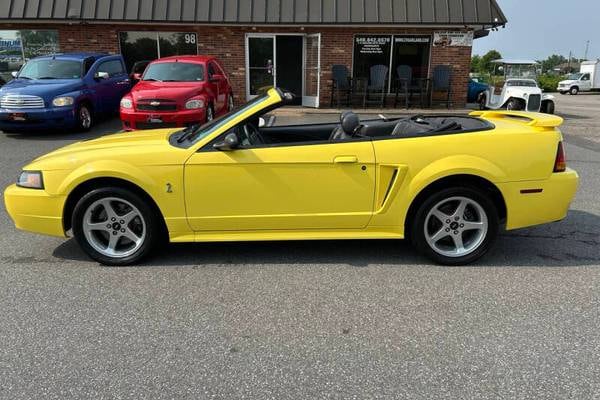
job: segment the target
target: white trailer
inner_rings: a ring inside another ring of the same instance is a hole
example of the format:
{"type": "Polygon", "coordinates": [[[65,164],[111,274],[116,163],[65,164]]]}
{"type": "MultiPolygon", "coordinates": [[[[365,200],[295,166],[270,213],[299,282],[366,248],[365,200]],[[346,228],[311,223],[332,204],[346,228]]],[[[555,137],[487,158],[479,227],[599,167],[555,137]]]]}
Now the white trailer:
{"type": "Polygon", "coordinates": [[[572,74],[567,78],[569,79],[559,82],[558,91],[562,94],[570,93],[571,95],[575,95],[581,92],[587,92],[595,90],[600,90],[600,60],[594,61],[585,61],[581,63],[580,72],[572,74]]]}

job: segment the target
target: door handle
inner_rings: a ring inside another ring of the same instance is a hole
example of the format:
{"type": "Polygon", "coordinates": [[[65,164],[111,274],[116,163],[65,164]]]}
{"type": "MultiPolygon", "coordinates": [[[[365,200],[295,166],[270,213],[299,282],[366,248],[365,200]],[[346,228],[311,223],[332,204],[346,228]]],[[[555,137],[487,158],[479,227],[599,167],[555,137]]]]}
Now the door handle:
{"type": "Polygon", "coordinates": [[[334,158],[334,163],[357,163],[358,161],[358,157],[354,156],[338,156],[334,158]]]}

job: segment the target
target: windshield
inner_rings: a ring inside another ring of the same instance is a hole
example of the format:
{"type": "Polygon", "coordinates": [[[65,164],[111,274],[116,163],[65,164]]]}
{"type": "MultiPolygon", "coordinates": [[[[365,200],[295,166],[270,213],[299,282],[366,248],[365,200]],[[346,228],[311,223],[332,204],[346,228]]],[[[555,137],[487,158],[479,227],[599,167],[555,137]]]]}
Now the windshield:
{"type": "MultiPolygon", "coordinates": [[[[269,97],[268,94],[264,94],[255,98],[242,106],[230,112],[212,120],[192,130],[185,130],[177,132],[173,135],[177,135],[182,133],[189,133],[189,136],[180,136],[178,140],[180,143],[185,140],[186,148],[188,143],[190,146],[196,142],[209,135],[234,119],[256,105],[264,101],[269,97]]],[[[184,143],[181,144],[183,147],[184,143]]]]}
{"type": "Polygon", "coordinates": [[[515,64],[505,64],[504,67],[505,78],[525,78],[536,79],[537,75],[537,65],[515,64]]]}
{"type": "Polygon", "coordinates": [[[82,70],[82,65],[80,61],[70,60],[42,59],[37,60],[30,60],[24,65],[19,73],[18,78],[25,79],[77,79],[81,78],[82,70]]]}
{"type": "Polygon", "coordinates": [[[575,74],[571,74],[568,76],[568,80],[579,80],[584,75],[581,73],[573,73],[575,74]]]}
{"type": "Polygon", "coordinates": [[[163,62],[159,63],[151,64],[147,67],[142,80],[146,81],[181,82],[195,82],[204,80],[204,68],[201,64],[178,62],[163,62]]]}
{"type": "Polygon", "coordinates": [[[537,87],[537,85],[535,81],[527,80],[511,80],[507,81],[507,86],[516,87],[537,87]]]}

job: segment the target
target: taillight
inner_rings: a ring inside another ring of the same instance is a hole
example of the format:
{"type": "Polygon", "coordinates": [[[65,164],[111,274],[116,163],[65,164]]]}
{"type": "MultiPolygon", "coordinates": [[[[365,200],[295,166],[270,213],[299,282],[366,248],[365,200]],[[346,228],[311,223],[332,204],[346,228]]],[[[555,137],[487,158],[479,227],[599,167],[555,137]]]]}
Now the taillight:
{"type": "Polygon", "coordinates": [[[556,156],[554,168],[554,172],[562,172],[566,171],[566,158],[563,143],[559,141],[557,154],[556,156]]]}

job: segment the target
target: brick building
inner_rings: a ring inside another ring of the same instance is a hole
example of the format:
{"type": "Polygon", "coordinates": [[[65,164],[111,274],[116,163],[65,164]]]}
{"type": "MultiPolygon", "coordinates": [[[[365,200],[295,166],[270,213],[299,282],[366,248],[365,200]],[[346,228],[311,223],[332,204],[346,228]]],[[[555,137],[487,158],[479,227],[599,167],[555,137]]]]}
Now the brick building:
{"type": "Polygon", "coordinates": [[[336,64],[346,65],[353,77],[367,77],[370,66],[381,64],[388,67],[388,87],[392,93],[396,66],[409,64],[415,78],[429,78],[436,65],[450,65],[452,69],[451,99],[454,106],[461,107],[465,102],[473,39],[487,35],[491,29],[506,24],[506,19],[495,0],[3,0],[0,5],[0,75],[7,75],[25,60],[36,55],[57,52],[85,51],[123,53],[129,68],[135,61],[179,54],[211,54],[220,58],[229,74],[233,84],[237,101],[245,101],[266,86],[278,85],[301,95],[302,104],[306,106],[329,106],[331,69],[336,64]]]}

